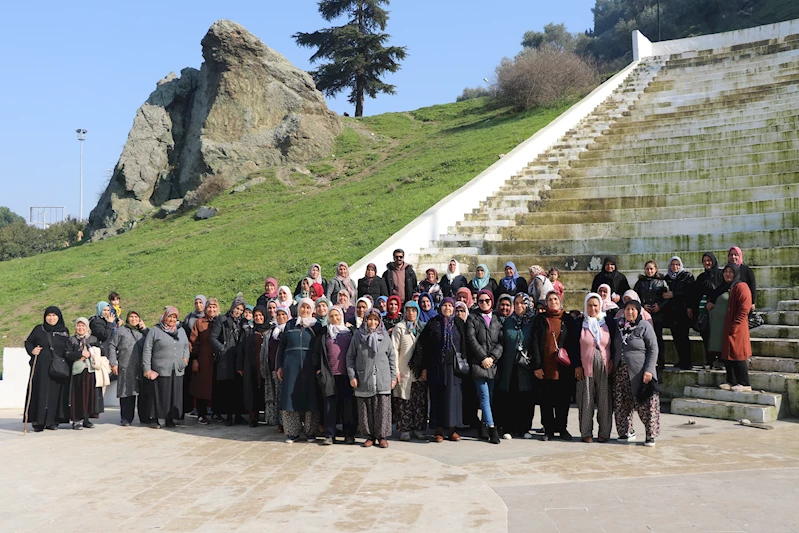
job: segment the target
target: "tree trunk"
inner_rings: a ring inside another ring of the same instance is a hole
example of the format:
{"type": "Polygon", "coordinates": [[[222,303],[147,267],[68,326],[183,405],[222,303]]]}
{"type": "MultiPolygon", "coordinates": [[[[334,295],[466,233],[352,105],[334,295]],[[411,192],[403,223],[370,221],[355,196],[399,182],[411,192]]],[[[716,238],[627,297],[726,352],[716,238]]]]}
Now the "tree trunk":
{"type": "Polygon", "coordinates": [[[359,117],[363,116],[364,92],[364,88],[363,77],[359,75],[360,76],[356,76],[356,81],[355,94],[356,98],[355,117],[359,117]]]}

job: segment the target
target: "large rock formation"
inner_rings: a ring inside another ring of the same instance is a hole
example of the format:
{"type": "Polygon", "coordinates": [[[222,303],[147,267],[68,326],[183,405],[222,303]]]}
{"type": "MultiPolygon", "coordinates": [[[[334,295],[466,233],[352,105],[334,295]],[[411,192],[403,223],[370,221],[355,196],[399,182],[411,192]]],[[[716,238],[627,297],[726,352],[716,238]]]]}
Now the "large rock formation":
{"type": "Polygon", "coordinates": [[[214,23],[202,40],[204,62],[199,70],[191,68],[182,69],[180,78],[172,73],[157,83],[157,87],[137,113],[127,141],[107,188],[89,217],[94,239],[122,232],[131,227],[135,221],[166,202],[182,198],[185,206],[197,201],[194,191],[209,178],[231,185],[249,174],[271,166],[312,161],[329,155],[341,127],[338,117],[328,109],[312,78],[236,23],[222,19],[214,23]]]}

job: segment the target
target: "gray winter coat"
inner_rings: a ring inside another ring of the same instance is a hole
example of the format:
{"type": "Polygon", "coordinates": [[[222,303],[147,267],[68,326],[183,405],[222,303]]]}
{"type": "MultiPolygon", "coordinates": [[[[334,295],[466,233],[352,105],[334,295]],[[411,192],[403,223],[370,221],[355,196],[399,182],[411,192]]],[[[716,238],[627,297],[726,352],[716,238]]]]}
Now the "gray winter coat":
{"type": "Polygon", "coordinates": [[[617,368],[622,358],[628,366],[633,396],[636,397],[643,386],[643,373],[649,372],[657,379],[656,367],[658,356],[658,346],[654,328],[648,321],[641,320],[638,325],[632,332],[625,343],[623,337],[622,327],[618,328],[615,339],[614,368],[617,368]]]}
{"type": "Polygon", "coordinates": [[[479,311],[469,314],[466,323],[466,340],[465,344],[467,356],[471,369],[471,375],[476,378],[495,379],[497,371],[497,364],[503,353],[503,326],[496,313],[492,313],[491,326],[487,326],[484,319],[479,311]],[[486,369],[482,367],[481,362],[488,357],[492,357],[494,361],[492,366],[486,369]]]}
{"type": "Polygon", "coordinates": [[[118,365],[117,397],[122,398],[139,395],[142,375],[142,355],[144,340],[148,332],[147,328],[133,330],[125,325],[116,329],[109,340],[109,363],[113,367],[118,365]]]}
{"type": "Polygon", "coordinates": [[[391,394],[391,382],[397,379],[396,356],[393,343],[389,334],[384,331],[376,352],[371,349],[366,343],[362,341],[360,331],[356,331],[354,335],[347,354],[347,365],[348,377],[351,381],[355,377],[358,381],[358,385],[354,392],[356,397],[371,397],[377,394],[391,394]]]}
{"type": "Polygon", "coordinates": [[[176,376],[183,376],[187,364],[183,360],[189,361],[189,343],[183,328],[178,326],[175,335],[167,333],[159,326],[155,326],[148,331],[143,344],[142,357],[142,367],[143,373],[155,370],[160,376],[169,376],[174,371],[176,376]]]}
{"type": "MultiPolygon", "coordinates": [[[[339,291],[346,290],[344,282],[341,281],[334,277],[333,279],[329,280],[326,290],[326,296],[334,305],[337,304],[339,291]]],[[[354,282],[350,278],[350,287],[352,291],[350,298],[353,303],[357,298],[357,290],[354,282]]]]}

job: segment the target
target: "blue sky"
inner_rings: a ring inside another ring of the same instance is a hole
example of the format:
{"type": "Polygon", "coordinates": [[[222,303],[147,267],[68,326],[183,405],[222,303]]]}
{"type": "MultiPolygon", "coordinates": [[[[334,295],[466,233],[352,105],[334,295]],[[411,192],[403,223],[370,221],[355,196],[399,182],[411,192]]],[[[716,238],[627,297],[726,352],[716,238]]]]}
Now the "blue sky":
{"type": "MultiPolygon", "coordinates": [[[[5,2],[0,11],[5,26],[0,34],[0,49],[4,50],[3,74],[0,80],[0,176],[0,204],[27,218],[30,206],[64,206],[68,215],[77,216],[79,209],[79,149],[74,130],[79,127],[89,130],[84,146],[84,217],[88,217],[124,145],[137,108],[148,98],[157,81],[173,70],[177,73],[186,66],[199,67],[202,61],[200,40],[214,21],[224,18],[236,21],[302,69],[314,68],[307,62],[313,50],[296,47],[290,35],[298,31],[313,31],[324,26],[315,1],[168,1],[91,2],[5,2]]],[[[561,0],[557,2],[509,0],[498,2],[467,0],[393,0],[387,30],[392,36],[391,44],[407,46],[409,54],[400,71],[385,80],[396,85],[398,94],[365,101],[365,115],[411,110],[430,105],[454,101],[464,87],[482,85],[484,76],[490,79],[500,58],[518,53],[522,36],[526,30],[541,30],[547,22],[564,22],[571,32],[591,29],[593,0],[561,0]]],[[[330,108],[339,113],[353,112],[344,95],[327,101],[330,108]]]]}

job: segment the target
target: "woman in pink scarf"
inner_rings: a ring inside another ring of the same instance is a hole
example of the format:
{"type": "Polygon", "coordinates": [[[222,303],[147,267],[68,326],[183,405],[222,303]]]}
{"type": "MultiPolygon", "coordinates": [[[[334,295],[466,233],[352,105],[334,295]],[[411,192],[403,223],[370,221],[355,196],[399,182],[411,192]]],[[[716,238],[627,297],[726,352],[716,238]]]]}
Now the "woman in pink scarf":
{"type": "Polygon", "coordinates": [[[344,291],[348,292],[350,296],[350,301],[355,301],[357,298],[357,291],[355,283],[350,278],[348,266],[346,262],[339,262],[337,266],[337,275],[328,282],[326,293],[327,298],[332,302],[337,302],[339,292],[344,291]]]}

